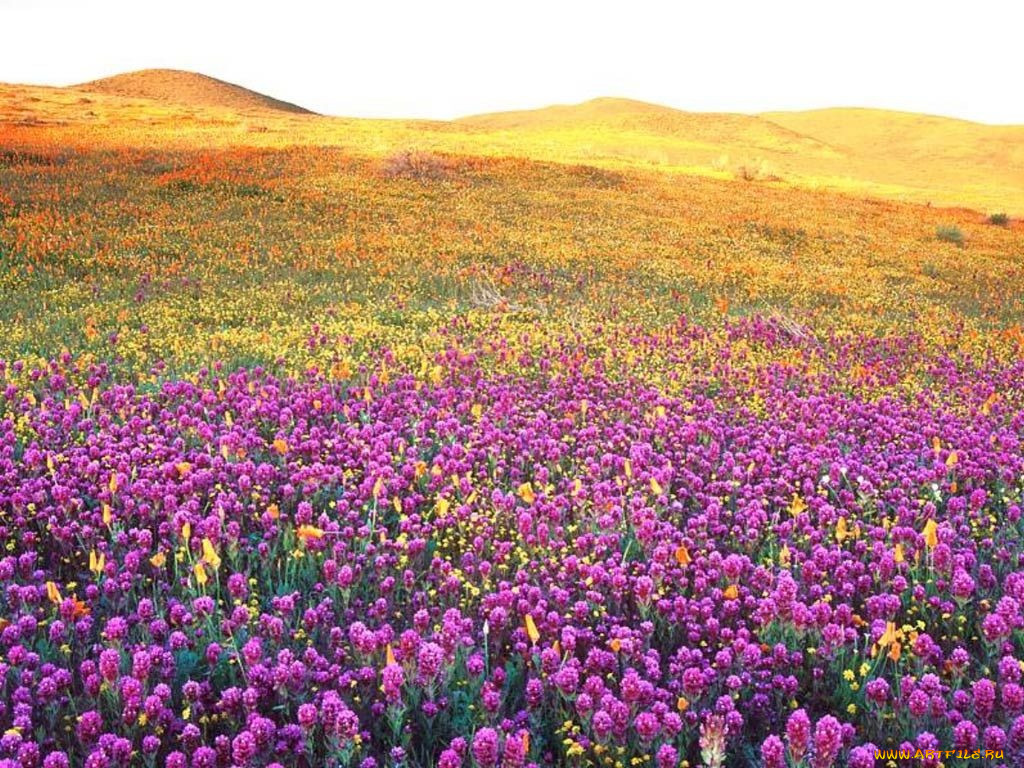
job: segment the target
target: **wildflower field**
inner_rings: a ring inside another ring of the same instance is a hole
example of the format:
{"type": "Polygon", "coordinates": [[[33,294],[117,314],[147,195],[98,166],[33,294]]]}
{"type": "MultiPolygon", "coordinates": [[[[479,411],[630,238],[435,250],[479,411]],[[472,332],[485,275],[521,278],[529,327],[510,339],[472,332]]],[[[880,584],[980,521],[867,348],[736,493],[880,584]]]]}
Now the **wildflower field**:
{"type": "Polygon", "coordinates": [[[350,126],[288,116],[275,131],[133,118],[110,130],[56,120],[0,122],[0,767],[36,768],[461,767],[886,766],[875,750],[909,750],[916,765],[1024,765],[1024,228],[980,213],[762,181],[555,161],[558,152],[475,152],[472,135],[432,128],[420,149],[416,124],[350,126]]]}

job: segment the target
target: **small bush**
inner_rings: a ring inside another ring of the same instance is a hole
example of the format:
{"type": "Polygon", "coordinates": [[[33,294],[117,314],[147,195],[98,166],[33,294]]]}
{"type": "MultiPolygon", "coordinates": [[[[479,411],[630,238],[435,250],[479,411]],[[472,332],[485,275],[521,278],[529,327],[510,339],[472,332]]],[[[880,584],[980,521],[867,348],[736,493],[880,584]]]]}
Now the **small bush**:
{"type": "Polygon", "coordinates": [[[743,164],[737,167],[734,171],[734,177],[738,179],[750,182],[757,181],[781,181],[781,176],[778,175],[772,165],[766,161],[763,160],[755,165],[749,164],[743,164]]]}
{"type": "Polygon", "coordinates": [[[383,175],[388,178],[410,178],[420,180],[439,180],[445,178],[452,167],[452,163],[445,157],[428,152],[418,151],[402,151],[391,156],[384,161],[382,169],[383,175]]]}
{"type": "Polygon", "coordinates": [[[989,223],[993,225],[1006,227],[1009,223],[1009,216],[1005,213],[994,213],[989,216],[989,223]]]}
{"type": "Polygon", "coordinates": [[[964,246],[964,236],[961,230],[957,227],[953,225],[943,225],[936,228],[936,237],[941,241],[953,243],[960,247],[964,246]]]}

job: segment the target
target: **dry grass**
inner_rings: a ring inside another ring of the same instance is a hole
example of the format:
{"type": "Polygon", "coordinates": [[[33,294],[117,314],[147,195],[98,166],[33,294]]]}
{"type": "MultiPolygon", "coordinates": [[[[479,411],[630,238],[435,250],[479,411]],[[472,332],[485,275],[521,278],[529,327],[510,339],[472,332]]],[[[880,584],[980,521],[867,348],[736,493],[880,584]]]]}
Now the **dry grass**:
{"type": "Polygon", "coordinates": [[[818,348],[822,347],[821,342],[811,328],[799,322],[776,306],[768,306],[765,315],[789,338],[797,344],[812,344],[818,348]]]}
{"type": "Polygon", "coordinates": [[[518,303],[507,298],[496,285],[492,278],[485,276],[478,276],[470,284],[468,301],[473,308],[487,311],[533,315],[543,317],[548,315],[546,306],[539,303],[534,306],[518,303]]]}

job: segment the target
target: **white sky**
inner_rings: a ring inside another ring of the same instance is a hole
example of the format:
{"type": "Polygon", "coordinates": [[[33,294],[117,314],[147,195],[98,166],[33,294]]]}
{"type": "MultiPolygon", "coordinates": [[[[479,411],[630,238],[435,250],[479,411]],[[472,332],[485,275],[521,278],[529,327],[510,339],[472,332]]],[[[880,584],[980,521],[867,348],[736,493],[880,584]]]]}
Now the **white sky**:
{"type": "Polygon", "coordinates": [[[218,0],[157,2],[153,0],[0,0],[0,81],[64,85],[139,68],[164,67],[199,71],[332,115],[448,118],[474,113],[576,102],[599,96],[625,96],[690,110],[750,112],[835,106],[870,106],[954,116],[994,123],[1024,123],[1024,1],[876,0],[727,0],[605,3],[552,0],[400,2],[396,0],[267,3],[218,0]]]}

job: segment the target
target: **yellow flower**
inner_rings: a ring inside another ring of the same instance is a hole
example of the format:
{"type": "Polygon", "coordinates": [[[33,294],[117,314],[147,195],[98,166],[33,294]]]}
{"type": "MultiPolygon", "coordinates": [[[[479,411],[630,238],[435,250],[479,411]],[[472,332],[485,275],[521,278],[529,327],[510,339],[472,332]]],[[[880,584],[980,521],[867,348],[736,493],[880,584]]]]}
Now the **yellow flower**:
{"type": "Polygon", "coordinates": [[[791,560],[791,553],[788,547],[785,543],[779,553],[779,561],[780,565],[784,568],[788,568],[790,564],[791,560]]]}
{"type": "Polygon", "coordinates": [[[901,654],[901,642],[893,642],[891,646],[888,654],[888,658],[894,662],[898,662],[901,654]]]}
{"type": "Polygon", "coordinates": [[[986,400],[983,404],[981,410],[984,415],[989,415],[991,411],[992,406],[998,401],[999,397],[998,393],[992,393],[986,400]]]}
{"type": "Polygon", "coordinates": [[[731,584],[724,590],[723,595],[725,599],[729,600],[733,600],[738,599],[739,594],[737,585],[731,584]]]}
{"type": "Polygon", "coordinates": [[[298,537],[304,541],[307,541],[311,539],[321,539],[324,535],[324,531],[317,527],[310,525],[300,525],[297,530],[298,537]]]}
{"type": "Polygon", "coordinates": [[[534,502],[536,497],[534,491],[530,482],[525,482],[518,487],[517,492],[520,497],[525,503],[530,504],[534,502]]]}
{"type": "Polygon", "coordinates": [[[98,556],[95,550],[90,550],[89,566],[89,570],[98,575],[104,571],[105,565],[105,554],[101,553],[98,556]]]}
{"type": "Polygon", "coordinates": [[[837,523],[835,534],[838,543],[842,543],[848,536],[848,531],[847,522],[845,517],[840,517],[837,523]]]}
{"type": "Polygon", "coordinates": [[[528,636],[532,644],[536,644],[540,638],[540,634],[532,617],[530,614],[526,614],[524,620],[525,628],[528,636]]]}
{"type": "Polygon", "coordinates": [[[163,551],[159,551],[153,556],[150,559],[151,564],[156,568],[160,568],[164,566],[166,562],[166,556],[163,551]]]}
{"type": "Polygon", "coordinates": [[[933,549],[938,545],[937,525],[934,519],[929,519],[926,523],[923,532],[925,543],[928,549],[933,549]]]}
{"type": "Polygon", "coordinates": [[[685,545],[680,545],[675,552],[675,557],[680,566],[685,567],[691,563],[692,559],[685,545]]]}
{"type": "Polygon", "coordinates": [[[204,586],[208,582],[208,578],[202,560],[195,563],[193,570],[197,581],[200,586],[204,586]]]}
{"type": "Polygon", "coordinates": [[[215,570],[219,569],[221,563],[221,559],[214,548],[210,539],[204,538],[202,541],[203,561],[210,565],[215,570]]]}
{"type": "Polygon", "coordinates": [[[896,641],[897,635],[897,631],[895,622],[887,622],[885,631],[879,640],[878,645],[883,648],[896,641]]]}
{"type": "Polygon", "coordinates": [[[789,509],[791,516],[796,517],[807,509],[807,504],[798,494],[794,493],[790,505],[789,509]]]}
{"type": "Polygon", "coordinates": [[[659,496],[663,494],[663,488],[653,476],[650,480],[650,486],[652,493],[659,496]]]}
{"type": "Polygon", "coordinates": [[[273,450],[279,454],[284,455],[288,450],[288,444],[284,439],[278,438],[273,441],[272,446],[273,450]]]}
{"type": "Polygon", "coordinates": [[[62,600],[59,590],[54,581],[47,581],[46,584],[47,596],[50,601],[55,604],[59,604],[62,600]]]}

